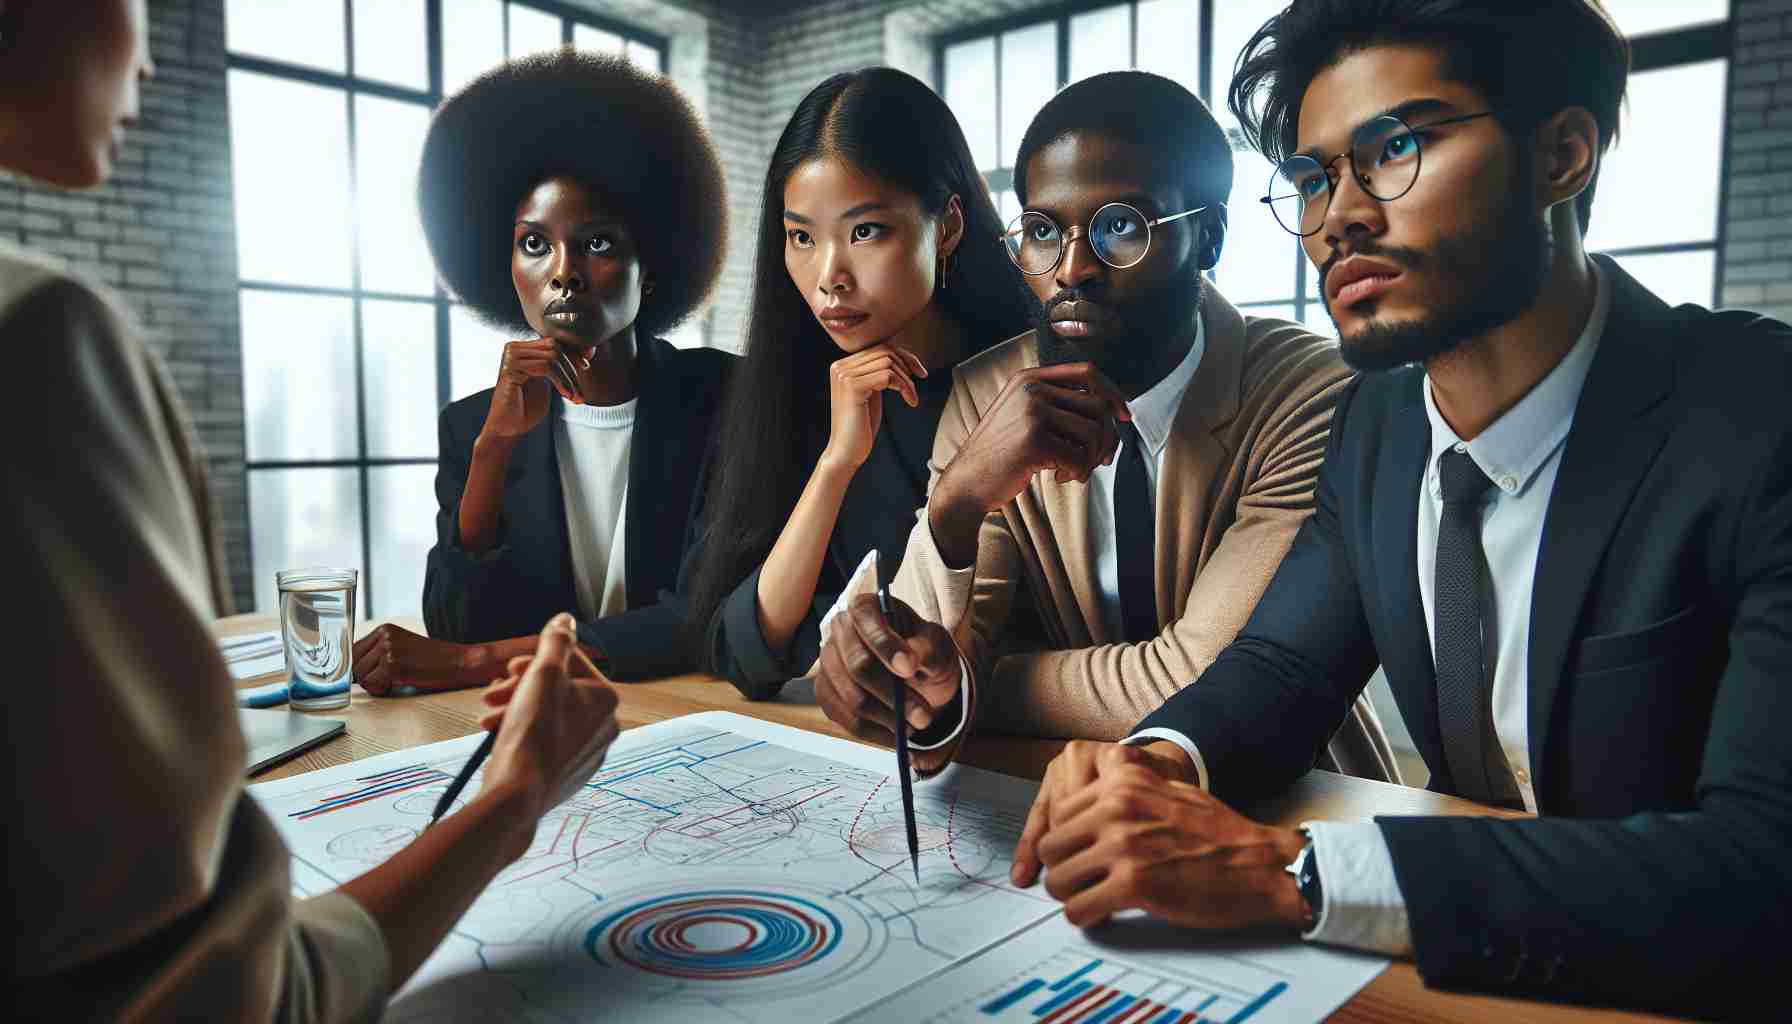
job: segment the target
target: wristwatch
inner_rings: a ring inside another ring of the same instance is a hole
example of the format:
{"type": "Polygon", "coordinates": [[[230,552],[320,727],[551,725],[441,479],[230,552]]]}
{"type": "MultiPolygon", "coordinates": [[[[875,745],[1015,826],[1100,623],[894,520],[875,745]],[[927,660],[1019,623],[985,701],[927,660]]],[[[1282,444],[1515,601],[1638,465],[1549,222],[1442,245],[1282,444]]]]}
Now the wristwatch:
{"type": "Polygon", "coordinates": [[[1295,878],[1299,893],[1306,905],[1308,917],[1307,925],[1309,929],[1317,923],[1323,908],[1323,895],[1311,833],[1304,828],[1299,830],[1307,840],[1294,861],[1283,869],[1295,878]]]}

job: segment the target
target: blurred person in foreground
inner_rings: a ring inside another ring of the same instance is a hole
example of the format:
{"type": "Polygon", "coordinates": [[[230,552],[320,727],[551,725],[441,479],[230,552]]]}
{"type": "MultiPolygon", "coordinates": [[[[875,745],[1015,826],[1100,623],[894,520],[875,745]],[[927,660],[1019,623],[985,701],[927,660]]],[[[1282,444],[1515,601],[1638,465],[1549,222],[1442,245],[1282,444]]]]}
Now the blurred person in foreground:
{"type": "MultiPolygon", "coordinates": [[[[569,678],[566,665],[575,638],[569,616],[551,621],[526,672],[492,688],[483,725],[498,735],[477,796],[386,862],[328,894],[300,901],[291,895],[288,852],[267,815],[244,791],[245,745],[237,725],[233,686],[208,625],[226,609],[200,458],[181,402],[117,301],[49,259],[0,247],[0,333],[15,372],[40,397],[5,405],[6,429],[32,443],[9,446],[1,472],[6,498],[0,555],[22,600],[11,614],[7,644],[25,655],[4,721],[10,792],[4,843],[8,926],[5,985],[15,1014],[34,1019],[363,1021],[378,1019],[390,994],[409,977],[492,878],[527,849],[539,817],[590,778],[616,734],[614,693],[604,681],[569,678]]],[[[50,186],[86,189],[106,182],[152,73],[146,0],[16,0],[6,5],[0,74],[0,167],[50,186]]]]}

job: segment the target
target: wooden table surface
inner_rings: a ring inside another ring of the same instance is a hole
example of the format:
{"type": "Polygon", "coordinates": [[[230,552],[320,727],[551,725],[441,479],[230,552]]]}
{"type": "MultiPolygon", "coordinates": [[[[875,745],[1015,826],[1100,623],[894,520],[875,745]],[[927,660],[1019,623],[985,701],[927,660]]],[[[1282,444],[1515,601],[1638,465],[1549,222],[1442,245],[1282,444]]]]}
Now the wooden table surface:
{"type": "MultiPolygon", "coordinates": [[[[254,783],[276,779],[474,732],[482,710],[478,689],[400,698],[374,698],[356,686],[348,708],[318,714],[347,720],[348,732],[253,778],[254,783]]],[[[1528,1022],[1659,1020],[1663,1018],[1518,1000],[1456,994],[1427,988],[1410,962],[1395,962],[1329,1019],[1342,1022],[1398,1022],[1426,1020],[1528,1022]]],[[[1314,770],[1279,798],[1243,809],[1258,821],[1289,826],[1311,819],[1366,820],[1377,815],[1510,815],[1504,811],[1421,790],[1314,770]]],[[[802,682],[790,684],[779,701],[749,702],[722,679],[690,674],[647,683],[619,684],[618,720],[624,729],[702,711],[724,710],[832,736],[851,738],[820,711],[802,682]]],[[[1037,780],[1063,741],[980,734],[968,739],[959,760],[974,766],[1037,780]]],[[[219,637],[276,629],[274,617],[249,614],[218,620],[214,630],[219,637]]],[[[423,633],[422,622],[400,618],[387,620],[423,633]]],[[[241,687],[267,683],[275,675],[243,681],[241,687]]],[[[379,623],[363,624],[360,636],[379,623]]]]}

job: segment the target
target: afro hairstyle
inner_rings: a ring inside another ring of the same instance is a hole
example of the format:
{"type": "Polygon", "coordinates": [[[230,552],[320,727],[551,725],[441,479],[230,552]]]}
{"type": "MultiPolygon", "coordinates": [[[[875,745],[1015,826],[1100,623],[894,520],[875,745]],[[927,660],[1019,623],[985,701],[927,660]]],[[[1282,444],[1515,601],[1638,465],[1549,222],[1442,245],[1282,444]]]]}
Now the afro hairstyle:
{"type": "Polygon", "coordinates": [[[483,75],[444,102],[433,117],[422,151],[417,198],[428,243],[443,284],[482,318],[504,328],[528,330],[512,281],[509,261],[516,205],[541,182],[560,175],[580,182],[622,215],[655,287],[643,298],[635,324],[638,337],[659,337],[702,304],[719,275],[726,248],[725,189],[722,168],[709,137],[687,99],[663,76],[642,70],[618,57],[577,52],[569,48],[508,62],[483,75]]]}

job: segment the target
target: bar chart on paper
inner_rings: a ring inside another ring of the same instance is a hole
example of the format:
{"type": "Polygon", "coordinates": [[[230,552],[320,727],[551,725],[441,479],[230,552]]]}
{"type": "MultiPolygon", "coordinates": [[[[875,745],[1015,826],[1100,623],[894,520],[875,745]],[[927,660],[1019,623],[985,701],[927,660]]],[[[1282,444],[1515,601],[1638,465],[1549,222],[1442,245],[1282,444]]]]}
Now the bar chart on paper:
{"type": "Polygon", "coordinates": [[[1287,990],[1288,980],[1266,977],[1260,990],[1245,989],[1230,981],[1149,970],[1121,960],[1086,957],[1081,950],[1065,950],[1039,966],[1039,973],[1013,981],[1013,985],[977,1007],[979,1019],[1036,1021],[1040,1024],[1171,1024],[1243,1024],[1287,990]]]}
{"type": "Polygon", "coordinates": [[[1288,941],[1206,939],[1154,922],[1117,925],[1092,938],[1057,916],[925,981],[856,1019],[871,1022],[923,1021],[935,1024],[990,1024],[995,1021],[1046,1024],[1261,1024],[1319,1020],[1339,1006],[1385,967],[1384,959],[1322,949],[1288,941]]]}

